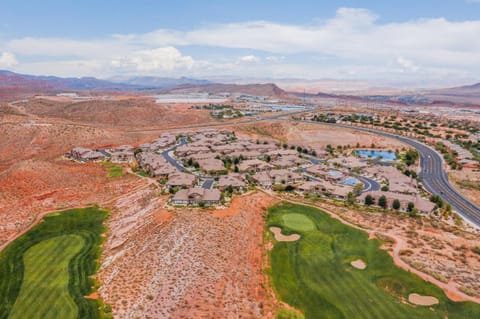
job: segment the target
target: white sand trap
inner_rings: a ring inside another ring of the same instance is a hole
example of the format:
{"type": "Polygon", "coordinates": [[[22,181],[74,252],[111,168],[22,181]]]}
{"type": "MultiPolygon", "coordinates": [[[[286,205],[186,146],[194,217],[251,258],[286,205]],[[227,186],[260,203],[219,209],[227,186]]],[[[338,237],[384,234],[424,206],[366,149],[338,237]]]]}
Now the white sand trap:
{"type": "Polygon", "coordinates": [[[367,265],[363,260],[359,259],[358,259],[354,261],[353,261],[350,263],[353,267],[358,269],[363,270],[367,267],[367,265]]]}
{"type": "Polygon", "coordinates": [[[418,305],[425,306],[429,306],[434,305],[439,303],[439,300],[436,298],[432,296],[424,296],[414,293],[410,294],[409,293],[408,301],[413,304],[418,305]]]}
{"type": "Polygon", "coordinates": [[[299,240],[301,236],[299,234],[283,235],[281,232],[281,228],[279,227],[270,227],[269,230],[273,233],[276,240],[280,242],[290,242],[299,240]]]}

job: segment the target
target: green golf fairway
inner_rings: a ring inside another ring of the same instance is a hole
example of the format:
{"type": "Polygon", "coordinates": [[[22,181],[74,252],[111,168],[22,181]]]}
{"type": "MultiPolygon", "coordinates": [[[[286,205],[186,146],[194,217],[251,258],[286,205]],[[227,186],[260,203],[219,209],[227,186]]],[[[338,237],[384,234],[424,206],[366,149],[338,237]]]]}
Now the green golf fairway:
{"type": "MultiPolygon", "coordinates": [[[[279,298],[304,313],[305,318],[363,318],[367,319],[402,318],[408,319],[415,318],[480,318],[480,305],[469,302],[456,303],[448,299],[441,289],[395,266],[391,257],[384,251],[379,248],[381,244],[378,240],[369,240],[367,233],[345,225],[318,209],[306,206],[284,203],[270,208],[267,220],[267,228],[273,226],[281,227],[284,234],[301,233],[301,238],[296,242],[276,242],[270,253],[272,283],[279,298]],[[439,304],[432,306],[418,306],[407,303],[409,293],[416,293],[427,296],[433,296],[439,300],[439,304]],[[352,267],[349,262],[361,258],[367,265],[367,269],[361,270],[352,267]],[[307,226],[311,222],[315,227],[307,226]]],[[[274,237],[268,231],[267,236],[274,237]]]]}
{"type": "Polygon", "coordinates": [[[99,301],[83,297],[94,291],[93,286],[95,282],[91,278],[95,273],[98,267],[96,261],[100,254],[101,235],[104,230],[103,222],[107,215],[106,211],[93,207],[82,209],[74,209],[45,216],[43,221],[18,238],[0,252],[0,319],[14,318],[101,318],[99,301]]]}
{"type": "Polygon", "coordinates": [[[21,289],[11,313],[10,318],[14,319],[27,318],[76,318],[77,314],[77,307],[68,290],[68,282],[69,276],[68,267],[71,260],[81,249],[84,244],[84,240],[79,235],[63,235],[43,241],[28,249],[24,257],[24,277],[21,289]],[[47,303],[47,298],[50,298],[47,303]]]}

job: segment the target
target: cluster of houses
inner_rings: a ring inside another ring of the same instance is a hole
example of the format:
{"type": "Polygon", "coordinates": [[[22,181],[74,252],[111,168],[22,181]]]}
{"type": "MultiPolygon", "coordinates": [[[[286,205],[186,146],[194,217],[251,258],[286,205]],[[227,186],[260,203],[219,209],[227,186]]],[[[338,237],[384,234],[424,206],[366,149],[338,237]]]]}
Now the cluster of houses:
{"type": "Polygon", "coordinates": [[[134,153],[134,147],[130,145],[124,145],[109,149],[97,149],[95,150],[87,148],[81,147],[75,147],[66,155],[72,159],[83,162],[96,162],[108,160],[112,162],[121,163],[126,163],[131,162],[135,160],[134,153]]]}
{"type": "Polygon", "coordinates": [[[436,207],[436,205],[427,199],[423,198],[419,195],[419,191],[416,179],[401,172],[394,166],[387,166],[375,165],[362,169],[363,175],[379,181],[387,187],[389,191],[372,191],[363,193],[358,197],[358,201],[362,204],[365,204],[365,198],[370,195],[373,199],[376,206],[378,206],[378,200],[381,196],[385,196],[387,204],[387,207],[393,207],[393,203],[396,199],[400,202],[400,206],[399,210],[407,212],[409,203],[413,203],[415,209],[421,213],[431,213],[436,207]]]}
{"type": "Polygon", "coordinates": [[[473,158],[475,158],[471,152],[469,150],[465,149],[459,145],[451,142],[452,141],[446,140],[442,140],[442,143],[450,150],[456,152],[458,161],[461,164],[465,167],[476,168],[478,167],[478,162],[473,158]]]}
{"type": "Polygon", "coordinates": [[[360,181],[352,176],[352,170],[388,186],[389,191],[380,191],[376,190],[364,192],[356,199],[363,205],[367,194],[377,200],[381,195],[386,197],[388,206],[392,207],[393,201],[400,200],[400,210],[408,210],[411,202],[419,212],[426,213],[435,210],[435,205],[420,196],[416,180],[403,174],[393,166],[371,165],[355,156],[341,156],[322,161],[293,149],[283,147],[275,140],[256,140],[236,137],[235,133],[227,130],[208,129],[199,131],[189,131],[178,133],[165,133],[150,143],[141,144],[137,149],[128,145],[102,150],[95,150],[77,147],[70,152],[70,157],[79,161],[100,161],[107,160],[126,163],[136,161],[140,169],[150,176],[158,179],[166,190],[172,194],[170,200],[173,205],[189,205],[212,206],[221,204],[225,193],[240,192],[244,191],[253,183],[265,189],[277,189],[276,185],[283,185],[300,193],[342,199],[346,199],[360,181]]]}

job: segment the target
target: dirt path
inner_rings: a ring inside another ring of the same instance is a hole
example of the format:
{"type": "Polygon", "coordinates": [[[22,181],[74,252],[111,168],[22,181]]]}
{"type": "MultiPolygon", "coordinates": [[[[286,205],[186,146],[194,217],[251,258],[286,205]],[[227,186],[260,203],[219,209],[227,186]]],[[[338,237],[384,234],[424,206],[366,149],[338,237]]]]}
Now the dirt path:
{"type": "Polygon", "coordinates": [[[447,283],[442,282],[428,274],[420,271],[414,268],[404,261],[401,258],[399,254],[401,250],[406,249],[406,244],[405,240],[394,234],[375,231],[365,229],[357,225],[351,223],[345,220],[322,205],[317,206],[283,197],[277,195],[269,192],[262,191],[277,199],[293,203],[320,209],[326,212],[333,218],[338,220],[344,224],[349,226],[366,232],[369,234],[369,238],[376,238],[375,233],[394,239],[393,250],[390,254],[392,257],[395,265],[407,271],[415,274],[424,280],[429,282],[437,286],[442,289],[448,298],[455,302],[468,301],[474,302],[480,304],[480,298],[468,295],[459,290],[455,283],[451,281],[447,283]]]}

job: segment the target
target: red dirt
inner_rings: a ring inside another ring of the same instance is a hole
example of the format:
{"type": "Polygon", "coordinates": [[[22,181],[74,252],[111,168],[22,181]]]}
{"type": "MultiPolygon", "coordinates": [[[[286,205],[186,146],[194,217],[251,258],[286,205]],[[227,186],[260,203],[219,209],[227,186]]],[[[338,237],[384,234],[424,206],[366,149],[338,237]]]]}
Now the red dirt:
{"type": "Polygon", "coordinates": [[[173,212],[174,218],[161,218],[163,224],[158,224],[158,216],[169,216],[162,207],[165,199],[155,196],[156,191],[145,190],[118,201],[112,209],[116,212],[109,223],[110,235],[106,243],[102,266],[98,276],[101,282],[100,294],[107,303],[112,305],[113,312],[117,317],[225,318],[235,317],[260,318],[274,318],[273,298],[265,287],[267,278],[263,272],[265,265],[263,243],[264,219],[265,208],[274,203],[271,198],[261,193],[256,193],[234,197],[232,207],[238,207],[238,212],[232,215],[232,210],[228,208],[223,210],[207,209],[177,209],[173,212]]]}
{"type": "Polygon", "coordinates": [[[98,292],[94,292],[92,293],[89,295],[84,297],[86,298],[89,299],[98,299],[99,297],[99,296],[98,292]]]}

